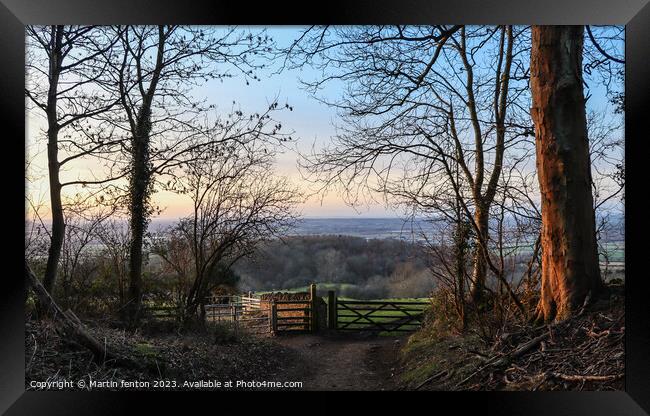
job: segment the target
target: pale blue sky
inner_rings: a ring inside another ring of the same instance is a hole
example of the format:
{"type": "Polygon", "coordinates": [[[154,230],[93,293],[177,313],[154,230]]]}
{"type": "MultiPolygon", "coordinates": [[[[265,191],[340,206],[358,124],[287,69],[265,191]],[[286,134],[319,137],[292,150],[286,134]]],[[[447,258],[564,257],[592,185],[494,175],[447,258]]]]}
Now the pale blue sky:
{"type": "MultiPolygon", "coordinates": [[[[258,82],[252,82],[248,87],[242,78],[225,79],[223,83],[213,83],[206,88],[202,88],[201,92],[216,103],[224,103],[227,108],[235,99],[247,112],[263,110],[277,94],[280,103],[287,101],[294,107],[292,112],[284,112],[278,117],[288,129],[294,130],[297,140],[295,144],[300,151],[308,152],[313,144],[318,148],[328,143],[335,134],[335,127],[337,115],[335,110],[319,101],[301,88],[300,79],[308,81],[318,79],[320,71],[304,65],[300,70],[286,69],[280,73],[274,73],[282,61],[276,61],[273,66],[260,72],[262,80],[258,82]]],[[[321,205],[319,198],[311,198],[303,208],[304,216],[329,217],[351,217],[362,216],[375,217],[394,216],[399,214],[379,204],[354,208],[344,205],[339,197],[330,193],[321,205]]],[[[588,104],[588,110],[611,113],[612,109],[608,101],[604,85],[587,76],[588,89],[584,92],[591,94],[588,104]]],[[[266,32],[274,39],[278,46],[289,46],[306,27],[298,26],[277,26],[266,28],[266,32]]],[[[301,181],[296,164],[297,155],[290,151],[278,159],[278,173],[288,175],[305,187],[305,182],[301,181]]],[[[343,84],[327,83],[318,95],[331,100],[341,95],[344,88],[343,84]]],[[[622,48],[619,55],[623,55],[622,48]]]]}
{"type": "MultiPolygon", "coordinates": [[[[273,66],[258,72],[261,82],[253,81],[248,86],[242,76],[220,81],[211,81],[196,90],[196,96],[205,98],[224,112],[228,112],[234,99],[246,113],[263,111],[276,96],[281,104],[287,102],[293,107],[293,111],[283,111],[277,117],[287,131],[294,131],[293,136],[298,139],[293,146],[303,152],[308,152],[313,144],[318,148],[329,142],[335,134],[336,110],[320,102],[300,87],[299,79],[316,80],[321,72],[305,66],[300,70],[286,70],[276,74],[280,62],[275,62],[273,66]]],[[[337,194],[331,193],[321,201],[318,197],[311,198],[300,210],[305,217],[392,217],[398,215],[380,204],[355,209],[345,205],[337,194]]],[[[157,193],[160,205],[166,208],[161,217],[166,218],[176,218],[187,214],[190,203],[171,194],[157,193]]],[[[296,164],[297,154],[289,150],[278,158],[277,173],[288,176],[293,182],[303,188],[308,186],[301,178],[296,164]]],[[[266,28],[267,33],[274,39],[278,46],[287,46],[297,37],[304,28],[299,26],[278,26],[266,28]]],[[[591,97],[588,103],[588,108],[612,113],[606,97],[604,86],[588,80],[591,97]]],[[[44,126],[42,118],[29,114],[28,119],[28,137],[33,137],[44,126]]],[[[328,84],[318,95],[333,99],[340,96],[343,90],[341,85],[328,84]]],[[[29,150],[39,153],[34,166],[39,169],[46,168],[45,145],[39,144],[29,150]]],[[[32,185],[37,193],[47,195],[47,184],[43,177],[32,185]]],[[[256,27],[252,30],[262,30],[264,27],[256,27]]]]}

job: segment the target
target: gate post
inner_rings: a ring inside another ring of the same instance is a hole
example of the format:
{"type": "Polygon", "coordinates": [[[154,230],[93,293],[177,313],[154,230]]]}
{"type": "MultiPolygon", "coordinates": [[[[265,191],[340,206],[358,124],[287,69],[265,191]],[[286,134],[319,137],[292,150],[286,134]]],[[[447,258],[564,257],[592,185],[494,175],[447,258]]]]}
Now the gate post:
{"type": "Polygon", "coordinates": [[[310,319],[310,329],[312,333],[317,332],[318,328],[318,305],[316,293],[316,284],[310,284],[310,301],[311,305],[310,310],[311,314],[310,319]]]}
{"type": "Polygon", "coordinates": [[[270,321],[271,331],[274,336],[277,332],[277,307],[275,299],[272,299],[270,305],[269,314],[270,312],[270,321]]]}
{"type": "Polygon", "coordinates": [[[329,330],[337,330],[337,314],[336,295],[334,290],[328,290],[328,319],[327,321],[329,330]]]}

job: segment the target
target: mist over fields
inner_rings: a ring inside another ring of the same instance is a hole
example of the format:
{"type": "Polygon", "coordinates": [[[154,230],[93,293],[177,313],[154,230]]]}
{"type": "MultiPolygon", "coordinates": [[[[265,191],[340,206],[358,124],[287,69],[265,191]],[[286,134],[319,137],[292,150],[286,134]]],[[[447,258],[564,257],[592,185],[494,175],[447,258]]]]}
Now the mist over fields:
{"type": "MultiPolygon", "coordinates": [[[[417,241],[422,240],[422,233],[436,233],[436,223],[424,218],[406,219],[394,217],[380,218],[362,218],[301,218],[286,235],[293,236],[339,235],[375,239],[392,238],[417,241]]],[[[624,216],[619,214],[612,214],[607,219],[609,223],[602,237],[606,242],[624,242],[624,216]]],[[[151,225],[151,231],[161,231],[173,225],[177,220],[163,219],[153,219],[151,225]]]]}
{"type": "MultiPolygon", "coordinates": [[[[407,220],[399,218],[302,218],[283,236],[261,243],[254,253],[237,261],[232,268],[238,277],[237,290],[241,292],[301,290],[311,283],[318,283],[321,293],[332,288],[341,296],[363,299],[394,297],[427,297],[435,287],[435,281],[430,268],[438,266],[430,255],[427,239],[435,240],[443,231],[440,224],[420,218],[407,220]]],[[[624,278],[624,218],[620,215],[611,215],[607,220],[607,226],[601,230],[601,267],[604,279],[624,278]]],[[[509,271],[509,278],[517,281],[525,271],[526,261],[531,256],[533,241],[523,241],[511,257],[513,264],[509,271]]],[[[154,219],[150,227],[150,239],[163,239],[178,220],[154,219]]],[[[155,253],[149,253],[146,267],[154,280],[165,279],[161,260],[155,253]]],[[[87,245],[88,261],[97,256],[101,258],[104,248],[98,240],[87,245]]],[[[127,227],[125,223],[120,226],[126,231],[127,227]]]]}
{"type": "MultiPolygon", "coordinates": [[[[436,224],[420,219],[409,221],[397,218],[352,218],[314,219],[303,219],[287,237],[265,243],[259,247],[255,254],[236,263],[234,269],[241,278],[240,283],[241,290],[289,290],[303,287],[314,282],[321,284],[322,289],[336,289],[340,295],[358,298],[407,297],[425,297],[436,287],[429,267],[435,266],[428,255],[423,233],[427,233],[428,237],[441,230],[436,230],[436,224]]],[[[611,216],[607,228],[602,231],[602,247],[601,260],[605,279],[624,278],[624,232],[622,216],[611,216]]],[[[516,252],[512,259],[514,263],[510,277],[516,280],[525,270],[525,262],[532,249],[532,241],[529,246],[523,245],[516,252]]]]}

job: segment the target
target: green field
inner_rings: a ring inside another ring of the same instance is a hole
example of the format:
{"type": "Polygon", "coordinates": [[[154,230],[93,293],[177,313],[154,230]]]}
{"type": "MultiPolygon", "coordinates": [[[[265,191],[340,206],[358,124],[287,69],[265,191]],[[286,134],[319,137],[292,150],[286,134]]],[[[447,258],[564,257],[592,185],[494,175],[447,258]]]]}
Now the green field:
{"type": "MultiPolygon", "coordinates": [[[[603,244],[604,249],[607,253],[610,262],[625,262],[625,242],[611,242],[603,244]]],[[[601,254],[601,261],[605,261],[605,257],[601,254]]]]}
{"type": "MultiPolygon", "coordinates": [[[[429,298],[393,298],[389,299],[379,299],[368,302],[401,302],[397,305],[387,305],[382,307],[382,305],[357,303],[346,305],[356,311],[352,311],[339,304],[337,310],[338,317],[337,321],[339,329],[344,330],[365,329],[363,328],[373,327],[373,323],[390,327],[392,323],[398,323],[406,318],[410,315],[420,315],[429,305],[429,298]],[[372,323],[365,319],[360,317],[357,313],[367,317],[372,323]],[[408,305],[411,301],[414,305],[408,305]],[[425,302],[421,305],[417,302],[425,302]],[[404,307],[407,310],[399,310],[404,307]],[[401,304],[402,301],[407,304],[401,304]],[[351,322],[351,324],[345,324],[351,322]]],[[[383,335],[387,336],[392,335],[404,334],[404,329],[415,330],[420,326],[418,321],[410,321],[399,328],[403,331],[378,331],[379,335],[383,335]]],[[[352,300],[354,299],[340,299],[340,301],[352,300]]]]}
{"type": "MultiPolygon", "coordinates": [[[[617,241],[613,242],[603,243],[600,248],[601,253],[600,258],[600,262],[605,262],[608,256],[609,262],[624,262],[625,258],[625,241],[617,241]],[[606,252],[606,257],[602,252],[606,252]]],[[[524,256],[530,256],[533,252],[533,243],[529,244],[523,244],[517,247],[505,248],[504,250],[506,253],[524,256]]]]}

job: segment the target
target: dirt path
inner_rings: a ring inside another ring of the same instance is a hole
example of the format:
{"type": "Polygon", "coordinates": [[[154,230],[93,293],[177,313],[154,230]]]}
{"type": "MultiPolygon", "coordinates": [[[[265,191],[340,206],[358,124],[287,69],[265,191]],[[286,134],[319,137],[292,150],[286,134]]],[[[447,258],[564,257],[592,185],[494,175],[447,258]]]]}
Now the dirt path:
{"type": "Polygon", "coordinates": [[[351,335],[285,335],[274,338],[274,341],[297,352],[297,359],[285,367],[278,375],[286,380],[302,381],[304,390],[393,390],[397,388],[395,380],[392,376],[392,371],[397,362],[398,350],[405,339],[394,337],[363,337],[351,335]]]}

